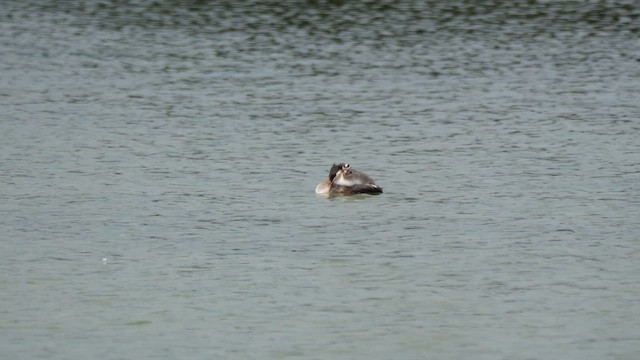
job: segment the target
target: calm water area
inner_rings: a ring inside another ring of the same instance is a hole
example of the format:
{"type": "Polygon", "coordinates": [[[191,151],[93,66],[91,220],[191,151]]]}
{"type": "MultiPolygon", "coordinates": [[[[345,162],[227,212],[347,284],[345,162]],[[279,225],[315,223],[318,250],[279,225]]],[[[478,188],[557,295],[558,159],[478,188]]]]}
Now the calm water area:
{"type": "Polygon", "coordinates": [[[640,4],[636,1],[257,1],[26,1],[3,1],[0,13],[0,359],[638,359],[640,355],[640,4]],[[386,193],[327,199],[313,193],[334,162],[346,162],[370,175],[386,193]]]}

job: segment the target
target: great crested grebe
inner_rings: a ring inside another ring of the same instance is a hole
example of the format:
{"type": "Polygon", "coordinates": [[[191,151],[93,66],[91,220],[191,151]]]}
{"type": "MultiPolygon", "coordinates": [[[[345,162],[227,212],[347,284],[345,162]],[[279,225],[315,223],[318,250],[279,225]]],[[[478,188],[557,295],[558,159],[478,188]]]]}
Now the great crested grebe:
{"type": "Polygon", "coordinates": [[[318,184],[315,190],[316,194],[327,195],[344,195],[367,194],[378,194],[383,193],[382,188],[376,185],[374,181],[369,176],[362,172],[352,169],[350,165],[346,163],[333,164],[329,173],[329,177],[318,184]]]}

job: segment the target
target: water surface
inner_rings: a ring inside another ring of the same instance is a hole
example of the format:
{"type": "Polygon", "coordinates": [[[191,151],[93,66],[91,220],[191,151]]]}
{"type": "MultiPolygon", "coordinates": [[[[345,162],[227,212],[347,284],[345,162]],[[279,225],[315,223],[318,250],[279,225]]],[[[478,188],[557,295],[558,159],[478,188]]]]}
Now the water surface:
{"type": "Polygon", "coordinates": [[[361,4],[357,2],[242,3],[222,2],[49,2],[25,1],[6,5],[0,24],[0,213],[0,358],[68,358],[383,359],[634,359],[640,351],[640,251],[640,148],[640,50],[637,3],[630,1],[497,3],[462,1],[361,4]],[[385,190],[384,195],[328,199],[314,196],[313,189],[337,161],[345,161],[372,176],[385,190]]]}

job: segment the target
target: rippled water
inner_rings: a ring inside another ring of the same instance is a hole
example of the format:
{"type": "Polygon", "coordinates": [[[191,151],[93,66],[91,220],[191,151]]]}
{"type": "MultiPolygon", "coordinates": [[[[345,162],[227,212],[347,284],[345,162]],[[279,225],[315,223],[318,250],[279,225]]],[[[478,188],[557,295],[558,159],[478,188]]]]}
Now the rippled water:
{"type": "Polygon", "coordinates": [[[640,351],[640,160],[640,21],[640,8],[635,1],[577,2],[316,2],[200,2],[196,1],[60,2],[23,1],[7,3],[0,22],[0,230],[0,358],[11,358],[436,359],[635,359],[640,351]],[[385,190],[384,195],[329,199],[314,196],[313,190],[334,162],[345,161],[372,176],[385,190]]]}

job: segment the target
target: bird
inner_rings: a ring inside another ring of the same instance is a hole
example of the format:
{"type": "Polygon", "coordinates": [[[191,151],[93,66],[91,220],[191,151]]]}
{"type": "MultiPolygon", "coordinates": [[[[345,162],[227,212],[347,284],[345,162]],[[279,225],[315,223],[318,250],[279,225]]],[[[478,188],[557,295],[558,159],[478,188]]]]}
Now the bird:
{"type": "Polygon", "coordinates": [[[383,193],[383,189],[377,185],[369,176],[364,173],[351,168],[351,165],[347,163],[340,163],[338,164],[333,164],[329,172],[329,177],[321,181],[317,186],[315,190],[316,194],[329,196],[333,195],[378,194],[383,193]]]}

